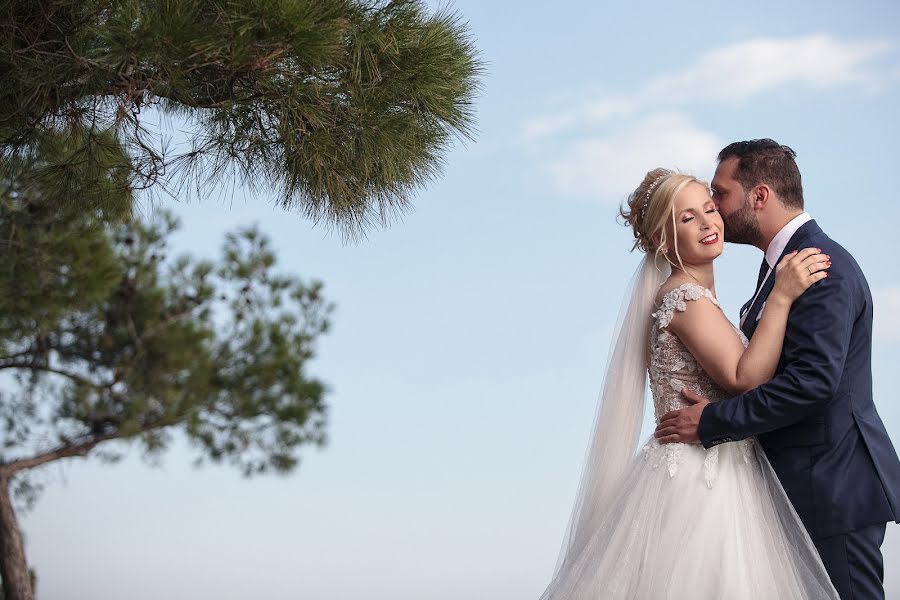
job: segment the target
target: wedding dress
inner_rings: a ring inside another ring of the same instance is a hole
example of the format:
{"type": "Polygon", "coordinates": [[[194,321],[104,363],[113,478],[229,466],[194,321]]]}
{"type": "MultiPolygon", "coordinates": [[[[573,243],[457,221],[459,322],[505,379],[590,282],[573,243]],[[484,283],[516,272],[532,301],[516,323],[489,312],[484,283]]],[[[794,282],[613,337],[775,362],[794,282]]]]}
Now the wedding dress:
{"type": "MultiPolygon", "coordinates": [[[[690,599],[694,600],[825,599],[838,598],[813,545],[762,451],[754,439],[722,444],[706,451],[700,444],[659,444],[652,436],[635,454],[634,447],[626,448],[621,468],[610,470],[605,463],[616,463],[610,452],[622,444],[621,428],[634,430],[634,407],[620,402],[615,387],[633,383],[615,380],[630,368],[622,358],[622,344],[637,342],[621,339],[610,365],[603,400],[579,495],[554,578],[541,600],[690,599]]],[[[648,374],[657,423],[666,412],[686,406],[679,394],[683,386],[714,402],[729,397],[707,374],[668,327],[675,311],[685,311],[689,302],[717,302],[709,290],[695,284],[685,284],[666,293],[660,303],[644,314],[646,333],[640,397],[648,374]]],[[[644,291],[635,291],[633,302],[647,302],[663,274],[654,274],[637,283],[644,291]]],[[[747,338],[735,327],[735,333],[747,347],[747,338]]],[[[635,333],[627,328],[617,334],[621,338],[635,333]]]]}

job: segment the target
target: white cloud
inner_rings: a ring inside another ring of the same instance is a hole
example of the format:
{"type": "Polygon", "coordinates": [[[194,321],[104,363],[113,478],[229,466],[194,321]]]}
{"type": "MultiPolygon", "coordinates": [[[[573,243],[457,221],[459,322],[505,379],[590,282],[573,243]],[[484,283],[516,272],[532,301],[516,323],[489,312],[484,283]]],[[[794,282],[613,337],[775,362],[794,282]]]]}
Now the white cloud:
{"type": "Polygon", "coordinates": [[[714,166],[714,157],[723,144],[716,136],[695,126],[686,115],[669,113],[651,115],[641,118],[622,131],[604,136],[588,137],[571,142],[560,155],[548,160],[545,167],[562,193],[575,196],[587,196],[619,201],[639,184],[647,171],[658,166],[675,167],[683,171],[701,175],[711,172],[714,166]]]}
{"type": "Polygon", "coordinates": [[[584,102],[574,109],[570,108],[558,113],[533,118],[526,120],[523,130],[523,138],[528,141],[553,135],[572,129],[580,125],[588,125],[602,123],[618,117],[629,117],[636,113],[639,107],[634,100],[622,97],[595,100],[584,102]]]}
{"type": "Polygon", "coordinates": [[[874,306],[874,335],[875,341],[885,343],[893,343],[900,342],[900,285],[873,289],[872,291],[874,306]]]}
{"type": "Polygon", "coordinates": [[[853,85],[873,88],[881,81],[894,78],[891,72],[874,62],[895,46],[889,41],[842,41],[824,33],[802,37],[778,39],[759,38],[711,50],[684,68],[652,78],[632,92],[606,95],[588,100],[577,101],[557,112],[529,119],[523,125],[522,136],[557,190],[564,194],[618,200],[637,185],[646,171],[657,166],[673,166],[703,175],[711,171],[715,155],[723,145],[717,136],[693,122],[688,115],[696,113],[695,107],[712,104],[729,105],[745,103],[775,90],[795,87],[819,89],[853,85]]]}
{"type": "Polygon", "coordinates": [[[593,125],[662,106],[670,107],[704,103],[743,103],[779,88],[798,86],[819,89],[849,85],[875,85],[884,77],[894,78],[889,71],[880,71],[870,63],[892,50],[894,43],[884,40],[849,42],[838,40],[825,33],[797,38],[783,39],[760,38],[715,49],[702,55],[692,64],[681,70],[655,77],[632,93],[588,100],[553,114],[529,119],[523,128],[523,135],[527,140],[553,134],[582,125],[593,125]]]}
{"type": "Polygon", "coordinates": [[[894,46],[886,41],[844,42],[823,34],[792,39],[756,39],[728,46],[708,52],[695,63],[682,71],[658,77],[645,86],[638,96],[644,103],[665,102],[743,102],[781,87],[794,86],[806,86],[817,89],[873,82],[878,78],[876,72],[870,65],[871,61],[885,54],[894,46]]]}

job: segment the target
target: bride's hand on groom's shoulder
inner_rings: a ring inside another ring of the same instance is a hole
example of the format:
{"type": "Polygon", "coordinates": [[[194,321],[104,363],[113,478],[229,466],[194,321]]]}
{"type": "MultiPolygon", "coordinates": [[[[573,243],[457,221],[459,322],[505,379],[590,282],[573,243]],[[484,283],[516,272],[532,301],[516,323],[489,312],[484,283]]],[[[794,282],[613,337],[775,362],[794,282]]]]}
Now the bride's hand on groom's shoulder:
{"type": "Polygon", "coordinates": [[[776,267],[774,287],[767,302],[782,300],[788,306],[798,298],[812,285],[827,276],[827,269],[831,267],[830,257],[817,248],[804,248],[804,249],[786,254],[776,267]]]}
{"type": "Polygon", "coordinates": [[[689,407],[668,412],[661,418],[654,435],[659,443],[699,443],[698,427],[702,411],[710,401],[685,388],[680,391],[685,400],[692,404],[689,407]]]}

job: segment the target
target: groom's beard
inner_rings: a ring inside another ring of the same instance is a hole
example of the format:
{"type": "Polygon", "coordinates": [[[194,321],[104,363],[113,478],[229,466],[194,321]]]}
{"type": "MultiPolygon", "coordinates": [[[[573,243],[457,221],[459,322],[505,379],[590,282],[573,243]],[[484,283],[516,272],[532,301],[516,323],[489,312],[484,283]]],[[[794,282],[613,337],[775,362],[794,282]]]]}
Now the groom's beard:
{"type": "Polygon", "coordinates": [[[758,247],[762,242],[762,234],[757,220],[749,201],[745,201],[740,208],[726,217],[722,215],[724,227],[724,241],[732,243],[753,245],[758,247]]]}

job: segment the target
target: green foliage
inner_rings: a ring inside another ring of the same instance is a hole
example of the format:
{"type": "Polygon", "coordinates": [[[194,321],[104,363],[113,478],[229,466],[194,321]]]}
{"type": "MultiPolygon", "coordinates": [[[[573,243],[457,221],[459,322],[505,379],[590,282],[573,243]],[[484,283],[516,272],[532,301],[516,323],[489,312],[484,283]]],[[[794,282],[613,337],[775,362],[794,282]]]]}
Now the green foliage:
{"type": "Polygon", "coordinates": [[[197,445],[199,456],[236,465],[246,474],[294,468],[302,445],[324,443],[325,385],[305,373],[318,337],[327,330],[330,305],[322,296],[322,284],[276,273],[276,258],[266,237],[252,227],[227,236],[219,262],[198,261],[185,256],[170,258],[167,241],[178,222],[165,211],[148,221],[81,214],[64,203],[49,207],[43,195],[15,180],[8,182],[0,199],[0,253],[11,258],[0,265],[0,371],[16,374],[17,388],[0,394],[0,470],[9,475],[61,458],[86,455],[108,440],[135,439],[151,454],[165,449],[173,429],[179,428],[197,445]]]}
{"type": "Polygon", "coordinates": [[[100,161],[93,165],[94,172],[83,177],[49,169],[70,144],[60,139],[42,145],[15,167],[19,177],[0,179],[0,250],[4,259],[0,265],[0,283],[4,292],[0,297],[0,351],[7,340],[20,336],[25,332],[38,332],[58,321],[62,314],[96,302],[109,293],[118,276],[112,249],[97,223],[120,219],[131,202],[127,188],[116,183],[117,167],[102,169],[100,161]],[[82,198],[82,203],[73,202],[71,198],[82,198]]]}
{"type": "MultiPolygon", "coordinates": [[[[118,154],[117,184],[176,192],[188,189],[201,192],[225,177],[235,176],[252,188],[279,192],[279,204],[356,236],[375,223],[385,224],[408,207],[412,193],[439,172],[443,155],[454,136],[469,137],[481,66],[465,25],[448,9],[430,15],[420,0],[367,1],[357,0],[4,0],[0,5],[0,157],[22,159],[49,145],[57,147],[50,175],[59,182],[90,180],[85,176],[61,180],[59,172],[95,171],[118,154]],[[147,115],[159,113],[187,121],[191,148],[173,148],[147,115]]],[[[14,160],[3,168],[16,169],[14,160]]]]}

